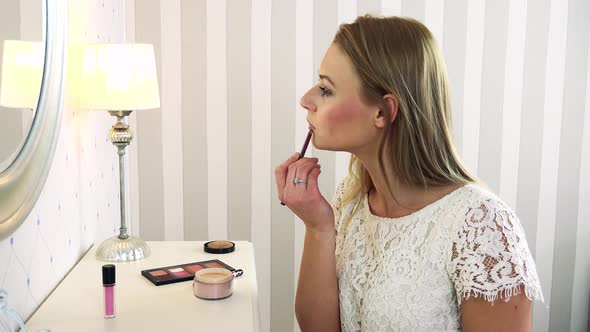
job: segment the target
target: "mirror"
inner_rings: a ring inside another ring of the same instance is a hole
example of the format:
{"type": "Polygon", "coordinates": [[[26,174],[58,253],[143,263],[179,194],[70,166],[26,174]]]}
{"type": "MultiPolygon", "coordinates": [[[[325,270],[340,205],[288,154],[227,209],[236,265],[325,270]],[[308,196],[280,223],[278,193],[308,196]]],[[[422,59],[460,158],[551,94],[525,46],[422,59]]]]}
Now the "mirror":
{"type": "Polygon", "coordinates": [[[57,140],[62,109],[62,87],[65,58],[67,10],[67,2],[62,0],[2,0],[0,4],[0,161],[0,240],[9,236],[22,224],[35,204],[45,182],[57,140]]]}
{"type": "Polygon", "coordinates": [[[45,50],[43,43],[42,11],[43,5],[42,0],[10,0],[0,2],[0,172],[5,170],[13,161],[22,147],[30,129],[37,105],[40,88],[45,50]]]}

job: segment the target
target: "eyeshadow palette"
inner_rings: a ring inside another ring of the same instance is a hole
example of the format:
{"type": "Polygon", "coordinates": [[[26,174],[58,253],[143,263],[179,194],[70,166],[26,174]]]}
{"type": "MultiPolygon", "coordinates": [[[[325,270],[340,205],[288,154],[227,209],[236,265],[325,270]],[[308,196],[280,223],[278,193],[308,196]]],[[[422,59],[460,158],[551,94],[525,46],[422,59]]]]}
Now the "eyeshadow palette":
{"type": "Polygon", "coordinates": [[[151,282],[157,286],[179,282],[193,280],[196,272],[205,268],[223,268],[233,272],[237,270],[219,260],[215,259],[214,260],[210,260],[183,264],[165,267],[150,269],[141,271],[141,274],[151,282]]]}

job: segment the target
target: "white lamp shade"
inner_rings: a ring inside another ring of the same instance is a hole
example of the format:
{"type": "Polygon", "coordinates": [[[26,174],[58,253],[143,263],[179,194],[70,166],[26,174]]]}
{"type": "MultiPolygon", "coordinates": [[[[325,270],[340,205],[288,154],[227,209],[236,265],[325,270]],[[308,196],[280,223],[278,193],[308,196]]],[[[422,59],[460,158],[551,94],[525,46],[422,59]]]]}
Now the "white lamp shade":
{"type": "Polygon", "coordinates": [[[80,92],[80,108],[103,110],[136,110],[151,109],[160,107],[159,93],[155,60],[153,46],[149,44],[93,44],[85,47],[82,74],[82,88],[80,92]]]}
{"type": "Polygon", "coordinates": [[[36,109],[39,95],[43,69],[44,53],[44,48],[42,43],[38,42],[11,40],[5,40],[3,45],[2,66],[2,70],[0,82],[0,105],[12,108],[21,108],[36,109]]]}

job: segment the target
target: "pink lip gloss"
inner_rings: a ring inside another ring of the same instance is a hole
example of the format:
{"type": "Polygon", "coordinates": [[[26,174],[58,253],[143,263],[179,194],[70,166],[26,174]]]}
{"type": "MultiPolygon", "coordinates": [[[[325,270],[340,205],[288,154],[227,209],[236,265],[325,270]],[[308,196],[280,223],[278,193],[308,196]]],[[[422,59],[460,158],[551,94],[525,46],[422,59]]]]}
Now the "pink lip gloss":
{"type": "Polygon", "coordinates": [[[102,272],[104,291],[104,297],[105,313],[104,317],[108,319],[115,317],[115,265],[111,264],[107,264],[102,266],[102,272]]]}

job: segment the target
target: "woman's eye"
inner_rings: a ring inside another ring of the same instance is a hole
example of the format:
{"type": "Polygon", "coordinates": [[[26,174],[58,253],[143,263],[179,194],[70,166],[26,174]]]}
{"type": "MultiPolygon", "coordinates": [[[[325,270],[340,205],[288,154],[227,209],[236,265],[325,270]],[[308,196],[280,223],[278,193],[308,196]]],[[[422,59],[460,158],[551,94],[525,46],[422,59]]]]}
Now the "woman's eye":
{"type": "Polygon", "coordinates": [[[319,86],[320,91],[322,96],[325,97],[325,96],[329,96],[331,95],[331,91],[325,87],[319,86]]]}

